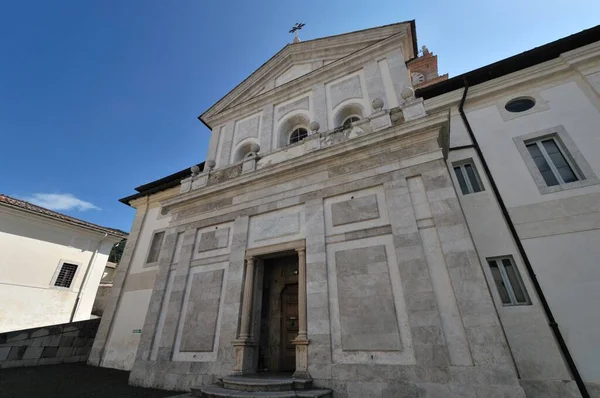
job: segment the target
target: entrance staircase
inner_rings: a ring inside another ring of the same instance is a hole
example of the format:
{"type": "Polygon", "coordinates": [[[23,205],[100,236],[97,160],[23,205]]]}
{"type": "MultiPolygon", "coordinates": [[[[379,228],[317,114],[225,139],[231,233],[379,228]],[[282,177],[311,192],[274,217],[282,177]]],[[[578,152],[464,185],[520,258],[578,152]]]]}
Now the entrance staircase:
{"type": "Polygon", "coordinates": [[[313,389],[312,380],[298,379],[291,377],[275,375],[264,376],[260,375],[250,375],[246,376],[228,376],[221,379],[215,384],[191,389],[191,396],[195,397],[210,398],[261,398],[265,397],[280,398],[291,398],[295,397],[310,398],[332,398],[331,390],[327,389],[313,389]]]}

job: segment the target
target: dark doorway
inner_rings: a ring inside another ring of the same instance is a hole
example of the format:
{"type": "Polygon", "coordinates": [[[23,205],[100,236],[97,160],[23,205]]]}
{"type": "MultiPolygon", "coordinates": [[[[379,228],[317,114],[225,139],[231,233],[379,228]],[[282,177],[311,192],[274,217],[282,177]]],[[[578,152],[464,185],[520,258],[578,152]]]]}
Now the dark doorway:
{"type": "Polygon", "coordinates": [[[258,368],[258,372],[293,372],[295,368],[295,347],[292,343],[298,333],[298,259],[297,254],[283,257],[264,259],[264,273],[261,308],[258,368]]]}

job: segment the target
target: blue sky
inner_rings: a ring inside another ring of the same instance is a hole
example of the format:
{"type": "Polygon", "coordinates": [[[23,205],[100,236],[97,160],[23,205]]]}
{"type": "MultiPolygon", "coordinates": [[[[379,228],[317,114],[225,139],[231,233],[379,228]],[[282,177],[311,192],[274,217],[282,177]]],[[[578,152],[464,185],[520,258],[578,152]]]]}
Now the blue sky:
{"type": "Polygon", "coordinates": [[[416,19],[418,40],[439,56],[440,72],[453,76],[599,24],[600,1],[548,1],[402,1],[396,0],[362,1],[284,0],[254,1],[162,0],[30,1],[4,1],[0,8],[0,129],[1,145],[0,192],[29,200],[85,220],[128,231],[135,211],[116,200],[134,192],[133,188],[203,161],[210,133],[196,118],[292,39],[288,31],[296,21],[307,23],[300,36],[305,40],[407,20],[416,19]]]}

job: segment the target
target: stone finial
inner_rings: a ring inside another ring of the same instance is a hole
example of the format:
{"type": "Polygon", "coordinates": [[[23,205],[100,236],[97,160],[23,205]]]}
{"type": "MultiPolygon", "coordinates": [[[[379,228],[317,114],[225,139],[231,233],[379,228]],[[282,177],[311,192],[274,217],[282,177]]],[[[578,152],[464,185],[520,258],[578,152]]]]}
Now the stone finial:
{"type": "Polygon", "coordinates": [[[206,160],[205,164],[208,169],[211,170],[216,166],[216,164],[215,160],[211,159],[207,160],[206,160]]]}
{"type": "Polygon", "coordinates": [[[430,53],[430,52],[426,46],[424,45],[423,44],[422,49],[423,55],[426,55],[430,53]]]}
{"type": "Polygon", "coordinates": [[[320,128],[320,124],[316,121],[312,121],[309,125],[309,129],[314,133],[317,133],[320,128]]]}
{"type": "Polygon", "coordinates": [[[412,88],[408,87],[407,87],[403,89],[401,93],[401,97],[405,100],[407,100],[413,97],[414,97],[414,91],[412,88]]]}
{"type": "Polygon", "coordinates": [[[382,99],[380,98],[375,98],[372,102],[372,106],[375,111],[378,112],[382,110],[384,105],[384,103],[382,99]]]}
{"type": "Polygon", "coordinates": [[[200,167],[197,165],[195,165],[191,167],[190,170],[193,176],[195,176],[199,174],[200,172],[200,167]]]}
{"type": "Polygon", "coordinates": [[[257,143],[253,143],[250,145],[250,149],[252,153],[258,153],[260,151],[260,147],[257,143]]]}

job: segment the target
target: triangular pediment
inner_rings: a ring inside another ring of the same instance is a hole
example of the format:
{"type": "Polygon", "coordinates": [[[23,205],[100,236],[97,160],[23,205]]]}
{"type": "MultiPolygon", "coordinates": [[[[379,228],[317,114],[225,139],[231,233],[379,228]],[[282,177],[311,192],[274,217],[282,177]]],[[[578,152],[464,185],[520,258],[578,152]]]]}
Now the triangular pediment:
{"type": "Polygon", "coordinates": [[[414,32],[414,22],[410,21],[333,36],[300,42],[287,45],[209,109],[199,118],[210,125],[210,120],[223,111],[234,108],[253,98],[257,97],[337,61],[399,33],[404,33],[414,45],[410,46],[410,54],[404,54],[408,59],[416,56],[416,38],[414,32]]]}

